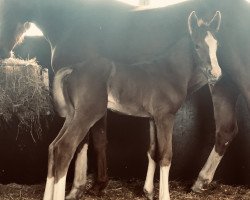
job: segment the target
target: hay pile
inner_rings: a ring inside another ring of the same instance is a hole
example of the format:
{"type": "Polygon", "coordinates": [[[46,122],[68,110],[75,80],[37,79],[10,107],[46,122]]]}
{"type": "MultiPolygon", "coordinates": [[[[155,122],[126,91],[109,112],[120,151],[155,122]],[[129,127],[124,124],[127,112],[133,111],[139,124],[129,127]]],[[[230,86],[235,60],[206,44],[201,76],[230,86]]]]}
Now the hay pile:
{"type": "Polygon", "coordinates": [[[53,107],[51,102],[51,98],[49,90],[48,71],[47,69],[42,69],[42,67],[38,65],[35,59],[29,60],[23,60],[15,58],[8,58],[10,59],[3,60],[0,64],[0,115],[3,119],[7,123],[16,118],[18,125],[18,134],[21,132],[29,132],[35,142],[36,138],[40,138],[42,129],[41,128],[40,117],[43,115],[48,115],[53,114],[53,107]],[[36,134],[36,137],[33,135],[36,134]]]}

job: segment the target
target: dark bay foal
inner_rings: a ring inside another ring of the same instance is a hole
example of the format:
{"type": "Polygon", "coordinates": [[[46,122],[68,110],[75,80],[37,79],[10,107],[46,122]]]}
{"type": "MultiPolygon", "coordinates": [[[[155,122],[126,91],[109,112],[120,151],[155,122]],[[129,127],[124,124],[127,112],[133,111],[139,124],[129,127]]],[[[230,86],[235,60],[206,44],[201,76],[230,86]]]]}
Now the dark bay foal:
{"type": "MultiPolygon", "coordinates": [[[[160,181],[159,200],[170,200],[168,181],[172,155],[172,134],[175,115],[189,93],[207,83],[216,81],[221,76],[221,71],[217,61],[216,53],[217,47],[217,42],[214,35],[219,29],[221,17],[218,11],[208,24],[198,19],[193,11],[188,18],[188,26],[190,35],[185,36],[169,49],[166,54],[157,57],[147,62],[142,62],[130,65],[125,65],[112,62],[102,57],[98,56],[83,63],[80,63],[72,68],[63,68],[58,71],[55,78],[54,86],[55,100],[58,110],[61,115],[66,117],[65,123],[58,136],[50,146],[49,157],[49,167],[44,200],[64,200],[65,196],[65,191],[66,177],[69,165],[72,158],[79,145],[81,145],[80,151],[86,158],[87,143],[85,143],[88,131],[94,124],[106,114],[107,109],[129,115],[146,117],[150,119],[152,137],[150,148],[148,153],[149,165],[144,189],[151,200],[153,196],[153,180],[156,162],[160,164],[160,181]]],[[[82,166],[86,171],[86,163],[78,161],[75,165],[80,168],[76,172],[75,180],[87,176],[79,174],[82,166]]]]}

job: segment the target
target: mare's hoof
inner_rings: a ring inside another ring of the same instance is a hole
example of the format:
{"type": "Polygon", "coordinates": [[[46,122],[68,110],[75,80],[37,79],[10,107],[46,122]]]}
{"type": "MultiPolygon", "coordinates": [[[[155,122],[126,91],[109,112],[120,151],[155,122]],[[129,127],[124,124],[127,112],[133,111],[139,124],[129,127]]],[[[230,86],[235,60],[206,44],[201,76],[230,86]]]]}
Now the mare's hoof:
{"type": "Polygon", "coordinates": [[[72,188],[70,192],[66,197],[65,199],[68,200],[78,200],[83,197],[85,193],[85,189],[81,188],[72,188]]]}
{"type": "Polygon", "coordinates": [[[102,196],[105,188],[107,187],[108,183],[108,181],[104,181],[106,182],[97,182],[86,192],[90,195],[95,196],[102,196]]]}
{"type": "Polygon", "coordinates": [[[146,189],[144,189],[143,188],[144,194],[148,200],[153,200],[154,196],[154,192],[149,193],[146,189]]]}
{"type": "Polygon", "coordinates": [[[202,193],[206,191],[207,191],[209,183],[208,180],[198,177],[198,178],[194,184],[191,189],[192,189],[193,192],[198,193],[202,193]]]}

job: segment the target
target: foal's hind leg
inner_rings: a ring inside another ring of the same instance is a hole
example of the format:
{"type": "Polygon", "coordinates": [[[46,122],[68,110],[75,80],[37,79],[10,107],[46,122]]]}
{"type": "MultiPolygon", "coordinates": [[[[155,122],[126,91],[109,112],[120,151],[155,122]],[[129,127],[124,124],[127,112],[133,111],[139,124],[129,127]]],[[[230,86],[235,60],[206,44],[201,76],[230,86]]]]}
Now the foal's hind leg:
{"type": "Polygon", "coordinates": [[[232,82],[227,81],[223,77],[215,86],[212,95],[213,102],[214,108],[214,113],[216,129],[216,138],[215,145],[206,163],[199,174],[198,178],[192,188],[192,190],[196,192],[200,192],[204,191],[204,186],[208,185],[213,179],[216,170],[226,150],[238,131],[238,128],[236,118],[235,107],[237,99],[239,94],[237,89],[235,87],[232,82]]]}
{"type": "Polygon", "coordinates": [[[62,136],[65,132],[69,125],[72,119],[72,115],[70,114],[69,114],[66,119],[63,126],[58,135],[54,140],[49,146],[48,152],[48,171],[46,185],[43,199],[46,200],[51,200],[53,199],[54,185],[54,170],[53,172],[54,164],[54,145],[62,136]]]}
{"type": "MultiPolygon", "coordinates": [[[[106,187],[108,180],[107,175],[106,152],[107,137],[106,136],[106,115],[98,121],[91,129],[89,132],[90,136],[88,137],[93,137],[93,144],[96,155],[97,165],[97,178],[95,181],[94,186],[90,189],[90,193],[95,195],[99,195],[104,188],[106,187]]],[[[80,144],[78,148],[77,157],[75,163],[75,169],[73,185],[70,192],[67,196],[66,199],[68,200],[79,199],[83,193],[84,192],[87,179],[87,157],[88,141],[84,141],[80,144]]]]}
{"type": "Polygon", "coordinates": [[[87,157],[88,143],[89,137],[86,137],[80,144],[77,149],[77,155],[75,163],[74,179],[72,187],[70,193],[66,196],[66,200],[75,200],[81,198],[85,190],[85,186],[87,181],[87,157]]]}
{"type": "Polygon", "coordinates": [[[150,125],[150,144],[148,152],[148,163],[147,174],[144,186],[144,192],[146,196],[149,200],[153,200],[154,194],[154,176],[156,165],[156,161],[155,163],[156,157],[156,135],[155,124],[153,120],[151,120],[149,121],[150,125]]]}
{"type": "MultiPolygon", "coordinates": [[[[102,114],[102,112],[94,114],[95,115],[89,116],[84,116],[78,113],[80,112],[86,115],[87,111],[85,109],[75,113],[74,117],[69,126],[62,137],[55,143],[54,148],[54,172],[55,182],[54,189],[53,200],[64,200],[65,195],[65,191],[66,177],[68,169],[71,159],[72,159],[75,152],[81,141],[86,137],[87,133],[92,125],[99,119],[102,114]]],[[[92,111],[93,113],[92,114],[96,112],[92,111]]]]}

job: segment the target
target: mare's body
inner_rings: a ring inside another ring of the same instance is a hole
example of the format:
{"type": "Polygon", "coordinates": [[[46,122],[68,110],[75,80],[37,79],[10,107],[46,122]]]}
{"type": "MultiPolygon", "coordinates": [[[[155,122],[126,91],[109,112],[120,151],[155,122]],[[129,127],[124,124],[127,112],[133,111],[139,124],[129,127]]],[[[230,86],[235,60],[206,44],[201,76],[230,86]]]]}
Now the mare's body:
{"type": "MultiPolygon", "coordinates": [[[[60,1],[38,0],[0,0],[0,58],[6,58],[10,55],[9,53],[25,29],[24,22],[34,22],[43,32],[48,41],[50,42],[52,55],[51,60],[55,73],[63,67],[71,66],[73,68],[79,63],[101,56],[113,61],[128,64],[154,58],[176,44],[178,40],[188,33],[186,26],[186,19],[190,11],[196,8],[199,3],[195,1],[188,2],[164,8],[144,11],[135,11],[134,7],[113,1],[103,0],[85,0],[60,1]]],[[[106,185],[107,180],[105,155],[106,141],[106,134],[102,134],[105,130],[105,120],[101,120],[93,127],[94,143],[94,147],[97,152],[98,158],[98,178],[97,183],[103,183],[102,188],[106,185]]],[[[81,167],[86,171],[86,167],[81,160],[86,160],[86,145],[83,140],[83,144],[79,146],[79,152],[76,164],[76,171],[80,171],[81,167]]],[[[76,177],[73,189],[77,191],[85,182],[85,178],[76,177]]],[[[50,151],[56,141],[57,142],[61,135],[59,135],[51,146],[50,151]]],[[[66,120],[66,125],[71,122],[66,120]]]]}
{"type": "MultiPolygon", "coordinates": [[[[0,58],[8,58],[11,50],[20,36],[25,30],[24,22],[33,22],[43,31],[44,35],[51,45],[51,62],[53,67],[56,72],[63,67],[72,66],[100,55],[116,62],[128,64],[148,60],[162,53],[175,44],[181,38],[188,33],[186,27],[186,20],[189,13],[199,5],[199,1],[191,1],[163,8],[141,11],[135,11],[135,7],[111,0],[75,0],[69,1],[65,0],[61,1],[57,0],[53,1],[47,0],[0,0],[0,58]]],[[[97,153],[98,168],[97,185],[97,191],[104,188],[107,183],[105,147],[106,149],[105,119],[103,119],[92,128],[94,140],[94,148],[97,153]]],[[[83,178],[78,179],[76,178],[74,182],[74,187],[78,190],[85,182],[83,178]]],[[[86,157],[85,151],[81,151],[80,147],[78,159],[81,160],[86,157]]]]}

